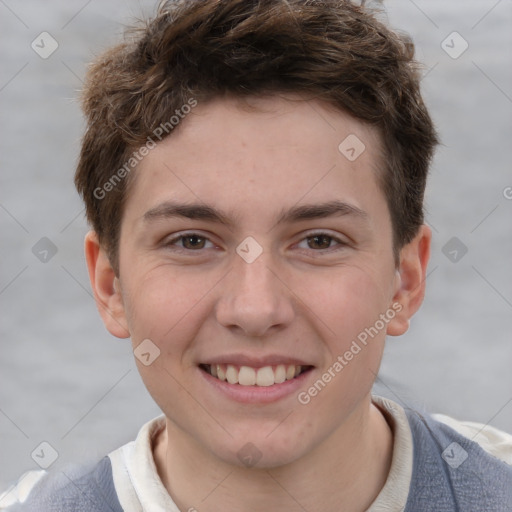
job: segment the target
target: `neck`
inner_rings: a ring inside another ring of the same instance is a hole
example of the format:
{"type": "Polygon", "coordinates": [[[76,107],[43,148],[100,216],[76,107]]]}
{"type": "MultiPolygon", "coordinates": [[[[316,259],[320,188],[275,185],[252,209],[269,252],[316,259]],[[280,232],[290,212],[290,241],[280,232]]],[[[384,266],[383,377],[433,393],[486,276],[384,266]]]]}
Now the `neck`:
{"type": "Polygon", "coordinates": [[[392,432],[385,418],[378,408],[371,404],[369,396],[360,411],[356,411],[346,422],[306,456],[284,466],[273,468],[243,468],[228,464],[209,454],[205,454],[194,442],[167,420],[166,428],[156,441],[153,449],[155,461],[161,480],[180,510],[185,511],[216,512],[222,510],[242,510],[250,512],[267,512],[271,510],[282,509],[293,512],[315,511],[332,512],[343,510],[347,512],[364,512],[376,498],[384,485],[391,465],[393,442],[392,432]]]}

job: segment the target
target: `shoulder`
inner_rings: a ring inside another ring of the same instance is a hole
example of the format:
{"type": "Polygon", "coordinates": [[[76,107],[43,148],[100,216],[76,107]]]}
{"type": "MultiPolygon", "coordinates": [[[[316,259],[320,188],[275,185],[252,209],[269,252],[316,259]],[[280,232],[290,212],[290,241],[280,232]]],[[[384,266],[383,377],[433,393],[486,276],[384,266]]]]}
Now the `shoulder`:
{"type": "Polygon", "coordinates": [[[512,466],[512,435],[489,425],[468,421],[460,421],[449,416],[441,414],[432,414],[431,416],[436,420],[447,425],[463,436],[470,439],[475,442],[488,453],[493,456],[512,466]]]}
{"type": "Polygon", "coordinates": [[[4,491],[0,493],[0,511],[6,510],[16,504],[25,502],[30,493],[36,485],[47,473],[45,470],[30,470],[21,475],[17,482],[4,491]]]}
{"type": "Polygon", "coordinates": [[[421,410],[405,409],[410,425],[413,438],[414,459],[411,486],[407,510],[449,511],[453,510],[476,511],[483,510],[501,512],[505,510],[512,510],[512,466],[505,461],[512,446],[509,434],[490,427],[486,429],[484,425],[458,421],[443,415],[431,415],[421,410]],[[479,431],[485,433],[480,440],[484,447],[475,440],[479,431]]]}
{"type": "Polygon", "coordinates": [[[106,456],[96,463],[85,466],[67,466],[62,469],[50,472],[29,472],[24,474],[17,484],[3,494],[0,503],[0,510],[11,512],[60,512],[67,510],[78,512],[122,512],[114,487],[110,459],[106,456]]]}
{"type": "Polygon", "coordinates": [[[145,482],[150,482],[149,488],[153,486],[155,475],[150,470],[152,466],[151,446],[155,434],[165,426],[164,416],[160,415],[142,426],[135,441],[131,441],[113,451],[98,461],[97,459],[87,464],[71,464],[49,471],[29,471],[22,475],[15,484],[0,495],[0,512],[62,512],[66,511],[81,512],[122,512],[125,504],[131,510],[130,505],[135,504],[134,509],[139,510],[138,491],[133,480],[142,482],[143,490],[145,482]],[[143,477],[140,481],[141,473],[143,477]]]}

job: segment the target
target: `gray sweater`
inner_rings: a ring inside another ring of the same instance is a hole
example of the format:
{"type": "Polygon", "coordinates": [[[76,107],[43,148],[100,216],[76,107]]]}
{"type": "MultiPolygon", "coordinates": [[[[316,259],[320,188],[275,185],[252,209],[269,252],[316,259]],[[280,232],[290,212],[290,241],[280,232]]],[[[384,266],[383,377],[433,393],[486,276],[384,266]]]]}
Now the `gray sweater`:
{"type": "MultiPolygon", "coordinates": [[[[512,467],[487,453],[476,443],[458,433],[450,427],[436,420],[423,411],[405,409],[413,436],[413,470],[407,503],[404,510],[390,512],[512,512],[512,467]]],[[[62,471],[50,473],[39,481],[24,504],[10,507],[8,512],[123,512],[114,487],[110,457],[105,457],[93,466],[80,468],[79,473],[62,471]]]]}

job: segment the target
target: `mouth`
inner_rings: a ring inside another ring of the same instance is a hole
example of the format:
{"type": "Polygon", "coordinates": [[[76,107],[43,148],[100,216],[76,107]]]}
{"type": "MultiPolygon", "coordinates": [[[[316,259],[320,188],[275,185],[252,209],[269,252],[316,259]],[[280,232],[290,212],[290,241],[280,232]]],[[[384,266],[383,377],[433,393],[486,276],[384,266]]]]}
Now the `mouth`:
{"type": "Polygon", "coordinates": [[[248,387],[268,387],[283,383],[297,378],[313,369],[310,365],[305,366],[281,364],[261,367],[257,368],[232,364],[200,364],[199,368],[212,377],[220,381],[226,382],[230,384],[248,387]]]}

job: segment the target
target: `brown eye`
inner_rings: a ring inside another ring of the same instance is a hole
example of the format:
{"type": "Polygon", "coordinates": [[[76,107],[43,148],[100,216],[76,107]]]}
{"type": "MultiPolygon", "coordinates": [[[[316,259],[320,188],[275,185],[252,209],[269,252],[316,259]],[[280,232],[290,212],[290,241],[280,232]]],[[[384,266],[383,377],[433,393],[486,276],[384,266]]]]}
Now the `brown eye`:
{"type": "Polygon", "coordinates": [[[326,232],[314,232],[309,234],[299,242],[298,246],[302,252],[306,251],[310,254],[315,253],[319,253],[319,255],[328,254],[344,249],[350,244],[337,237],[333,236],[326,232]]]}
{"type": "Polygon", "coordinates": [[[176,236],[170,240],[163,242],[166,248],[176,252],[199,252],[203,249],[208,249],[213,247],[214,245],[208,238],[197,233],[187,233],[176,236]],[[209,246],[205,244],[211,244],[209,246]]]}
{"type": "Polygon", "coordinates": [[[312,249],[328,249],[333,239],[334,238],[330,236],[325,234],[321,234],[313,236],[307,237],[308,243],[308,247],[312,249]],[[312,240],[312,243],[308,242],[312,240]]]}
{"type": "Polygon", "coordinates": [[[187,249],[200,249],[204,248],[205,240],[205,238],[197,235],[186,235],[179,238],[183,241],[183,247],[187,249]]]}

